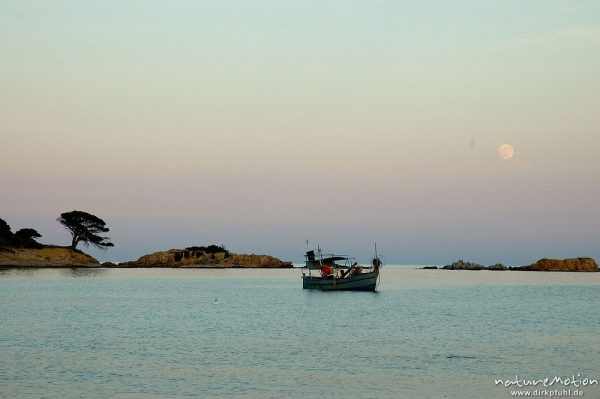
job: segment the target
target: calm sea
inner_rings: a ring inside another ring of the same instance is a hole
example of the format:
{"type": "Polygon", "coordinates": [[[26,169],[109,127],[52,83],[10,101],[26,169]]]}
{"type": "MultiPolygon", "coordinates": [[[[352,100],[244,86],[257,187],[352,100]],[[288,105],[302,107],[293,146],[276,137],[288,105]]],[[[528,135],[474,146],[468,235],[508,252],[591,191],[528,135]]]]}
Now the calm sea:
{"type": "Polygon", "coordinates": [[[585,385],[585,379],[600,379],[600,274],[418,270],[409,267],[385,266],[379,292],[315,292],[301,289],[300,270],[57,269],[0,271],[0,397],[5,398],[339,398],[509,398],[518,387],[496,385],[494,380],[536,380],[574,377],[579,383],[556,383],[546,388],[540,382],[528,391],[541,390],[582,391],[587,398],[600,398],[599,385],[585,385]]]}

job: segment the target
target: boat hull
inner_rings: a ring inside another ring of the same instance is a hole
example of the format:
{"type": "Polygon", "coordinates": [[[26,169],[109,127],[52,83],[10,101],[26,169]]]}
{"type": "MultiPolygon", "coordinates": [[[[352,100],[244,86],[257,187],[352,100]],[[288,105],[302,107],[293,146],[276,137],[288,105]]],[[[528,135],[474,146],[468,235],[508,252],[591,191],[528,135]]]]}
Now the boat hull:
{"type": "Polygon", "coordinates": [[[320,277],[303,276],[303,289],[315,289],[327,291],[340,290],[367,291],[375,291],[377,286],[377,282],[379,271],[372,272],[348,277],[335,279],[327,279],[320,277]]]}

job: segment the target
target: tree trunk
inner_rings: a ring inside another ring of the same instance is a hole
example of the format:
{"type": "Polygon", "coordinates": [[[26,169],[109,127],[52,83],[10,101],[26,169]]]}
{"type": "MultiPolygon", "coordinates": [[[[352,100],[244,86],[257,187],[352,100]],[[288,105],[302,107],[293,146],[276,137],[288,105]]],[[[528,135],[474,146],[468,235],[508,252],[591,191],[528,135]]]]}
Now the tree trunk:
{"type": "Polygon", "coordinates": [[[76,249],[76,245],[77,245],[79,241],[76,236],[73,236],[71,247],[71,249],[75,250],[76,249]]]}

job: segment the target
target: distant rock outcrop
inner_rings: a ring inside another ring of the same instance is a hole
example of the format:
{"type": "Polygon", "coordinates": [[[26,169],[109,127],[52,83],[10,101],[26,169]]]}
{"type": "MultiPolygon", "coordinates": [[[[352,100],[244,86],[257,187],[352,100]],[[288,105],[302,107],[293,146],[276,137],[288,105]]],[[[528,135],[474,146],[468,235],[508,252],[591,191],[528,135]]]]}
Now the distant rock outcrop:
{"type": "Polygon", "coordinates": [[[94,258],[80,251],[62,247],[47,246],[42,248],[0,248],[0,267],[46,267],[50,268],[55,267],[96,267],[100,266],[99,262],[94,258]]]}
{"type": "Polygon", "coordinates": [[[582,272],[598,272],[598,266],[595,260],[591,258],[582,258],[558,259],[550,259],[544,258],[530,265],[517,268],[517,270],[530,271],[559,271],[582,272]]]}
{"type": "MultiPolygon", "coordinates": [[[[595,260],[591,258],[576,258],[560,260],[561,259],[548,259],[544,258],[530,265],[513,267],[508,268],[504,265],[499,263],[494,265],[488,266],[470,262],[459,260],[451,264],[440,268],[446,270],[485,270],[502,271],[506,270],[521,271],[557,271],[580,272],[595,272],[599,271],[598,266],[595,260]]],[[[431,269],[434,267],[425,267],[422,269],[431,269]]]]}
{"type": "Polygon", "coordinates": [[[494,270],[499,271],[508,270],[507,266],[504,265],[500,263],[496,263],[498,264],[491,265],[487,267],[487,270],[494,270]]]}
{"type": "Polygon", "coordinates": [[[203,247],[191,247],[184,249],[172,249],[165,251],[152,253],[141,257],[136,261],[128,262],[119,264],[118,267],[200,267],[227,268],[238,267],[245,268],[291,268],[293,263],[282,261],[274,257],[266,255],[244,254],[234,254],[224,250],[219,252],[213,251],[208,251],[203,247]]]}
{"type": "Polygon", "coordinates": [[[100,265],[103,267],[108,268],[114,268],[118,266],[118,265],[112,262],[108,261],[109,262],[104,262],[100,265]]]}
{"type": "Polygon", "coordinates": [[[467,262],[461,259],[449,265],[444,266],[442,269],[449,270],[507,270],[507,267],[501,264],[497,264],[487,267],[489,266],[482,265],[477,263],[467,262]]]}

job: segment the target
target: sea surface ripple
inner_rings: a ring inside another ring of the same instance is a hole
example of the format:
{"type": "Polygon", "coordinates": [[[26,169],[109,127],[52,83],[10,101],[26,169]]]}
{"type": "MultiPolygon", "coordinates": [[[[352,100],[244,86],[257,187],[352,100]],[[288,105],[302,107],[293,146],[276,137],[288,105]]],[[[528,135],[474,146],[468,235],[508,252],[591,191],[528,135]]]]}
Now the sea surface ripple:
{"type": "MultiPolygon", "coordinates": [[[[301,289],[300,270],[56,269],[0,270],[0,398],[338,398],[510,398],[510,388],[495,384],[494,379],[533,379],[577,376],[600,379],[600,273],[568,273],[418,270],[407,266],[385,266],[378,292],[320,292],[301,289]]],[[[600,397],[598,385],[582,387],[586,397],[600,397]]]]}

